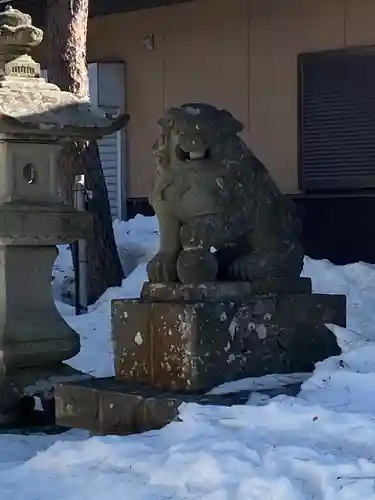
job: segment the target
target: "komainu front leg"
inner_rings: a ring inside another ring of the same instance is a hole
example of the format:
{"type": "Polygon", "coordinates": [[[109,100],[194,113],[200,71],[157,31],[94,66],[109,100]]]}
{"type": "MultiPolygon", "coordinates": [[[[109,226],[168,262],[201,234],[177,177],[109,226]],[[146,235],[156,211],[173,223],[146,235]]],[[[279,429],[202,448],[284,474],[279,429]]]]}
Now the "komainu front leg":
{"type": "Polygon", "coordinates": [[[160,209],[159,210],[155,210],[158,217],[159,225],[159,230],[160,246],[159,251],[153,259],[148,263],[147,270],[148,277],[151,282],[161,283],[176,282],[178,281],[177,270],[177,260],[181,249],[179,236],[180,228],[179,220],[174,215],[160,209]]]}
{"type": "Polygon", "coordinates": [[[195,284],[211,282],[216,280],[218,272],[218,264],[215,256],[209,249],[197,248],[190,248],[181,252],[177,261],[177,273],[180,281],[185,284],[195,284]]]}
{"type": "Polygon", "coordinates": [[[218,273],[218,263],[214,253],[211,252],[211,248],[217,240],[213,235],[214,231],[214,223],[220,222],[216,218],[204,217],[206,218],[197,219],[190,223],[183,225],[180,232],[180,237],[181,245],[183,249],[177,261],[177,269],[178,277],[182,283],[189,284],[195,284],[216,281],[218,273]]]}
{"type": "Polygon", "coordinates": [[[155,257],[148,263],[147,267],[147,271],[148,277],[151,282],[158,283],[163,283],[174,282],[178,281],[177,272],[177,268],[176,266],[178,254],[174,253],[163,252],[159,251],[155,257]]]}

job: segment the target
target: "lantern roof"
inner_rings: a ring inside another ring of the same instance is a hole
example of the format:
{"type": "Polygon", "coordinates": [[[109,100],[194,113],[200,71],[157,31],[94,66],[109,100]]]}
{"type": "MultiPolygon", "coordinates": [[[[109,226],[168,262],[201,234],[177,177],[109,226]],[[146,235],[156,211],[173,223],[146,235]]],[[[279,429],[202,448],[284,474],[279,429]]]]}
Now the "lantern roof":
{"type": "Polygon", "coordinates": [[[0,13],[0,133],[10,132],[15,134],[24,132],[34,135],[52,136],[58,140],[96,139],[114,132],[124,127],[130,118],[127,114],[111,120],[104,112],[90,103],[89,98],[81,98],[69,92],[63,91],[57,86],[46,81],[41,75],[40,65],[29,55],[30,51],[39,45],[43,39],[43,31],[32,25],[32,20],[29,15],[7,6],[5,10],[0,13]]]}

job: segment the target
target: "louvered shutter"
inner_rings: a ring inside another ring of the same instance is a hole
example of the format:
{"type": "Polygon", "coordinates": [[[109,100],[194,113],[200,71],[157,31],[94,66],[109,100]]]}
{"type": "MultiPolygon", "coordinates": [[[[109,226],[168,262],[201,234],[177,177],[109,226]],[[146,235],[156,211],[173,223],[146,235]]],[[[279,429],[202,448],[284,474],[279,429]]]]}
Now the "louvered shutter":
{"type": "MultiPolygon", "coordinates": [[[[100,157],[107,188],[109,201],[111,209],[112,218],[121,218],[121,196],[119,192],[121,177],[118,172],[118,166],[121,161],[121,151],[119,151],[118,142],[122,139],[118,137],[118,133],[105,137],[99,140],[98,143],[100,157]]],[[[103,110],[108,112],[108,108],[103,110]]]]}
{"type": "Polygon", "coordinates": [[[301,55],[299,60],[300,78],[300,124],[299,137],[300,159],[299,170],[300,186],[301,190],[349,189],[375,187],[375,53],[373,48],[330,52],[301,55]]]}
{"type": "MultiPolygon", "coordinates": [[[[123,112],[124,106],[124,98],[125,86],[124,75],[124,63],[117,63],[105,62],[103,63],[93,63],[89,65],[90,98],[94,104],[110,115],[115,116],[123,112]]],[[[123,165],[124,156],[123,152],[124,138],[124,132],[121,131],[105,137],[98,141],[99,152],[101,160],[103,172],[105,178],[111,210],[112,218],[123,218],[122,207],[123,177],[124,170],[123,165]]]]}

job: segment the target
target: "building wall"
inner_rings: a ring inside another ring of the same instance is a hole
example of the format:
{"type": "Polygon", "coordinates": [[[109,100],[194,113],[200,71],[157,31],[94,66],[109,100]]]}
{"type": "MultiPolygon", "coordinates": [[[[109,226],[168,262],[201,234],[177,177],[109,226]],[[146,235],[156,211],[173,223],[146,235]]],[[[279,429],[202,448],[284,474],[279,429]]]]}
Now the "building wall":
{"type": "Polygon", "coordinates": [[[126,107],[132,118],[128,130],[129,147],[128,196],[135,198],[147,196],[151,188],[154,168],[151,149],[157,133],[156,122],[167,107],[190,101],[207,102],[227,108],[247,126],[243,136],[249,142],[253,150],[266,165],[282,190],[288,193],[297,193],[297,57],[299,53],[375,43],[375,0],[257,0],[197,0],[192,2],[173,6],[114,15],[91,19],[89,25],[88,48],[90,61],[119,60],[126,62],[126,107]],[[155,50],[147,51],[142,44],[143,37],[152,32],[155,38],[155,50]]]}

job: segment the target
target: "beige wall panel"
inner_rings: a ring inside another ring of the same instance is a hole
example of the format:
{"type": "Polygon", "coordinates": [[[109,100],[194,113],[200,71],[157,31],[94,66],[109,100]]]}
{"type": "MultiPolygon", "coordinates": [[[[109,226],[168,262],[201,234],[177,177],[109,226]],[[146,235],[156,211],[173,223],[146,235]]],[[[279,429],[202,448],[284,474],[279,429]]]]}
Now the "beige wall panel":
{"type": "Polygon", "coordinates": [[[128,157],[130,167],[127,172],[127,194],[131,197],[143,197],[148,195],[152,186],[154,170],[154,164],[152,156],[152,146],[155,140],[157,131],[156,122],[163,113],[163,48],[162,41],[163,9],[154,9],[101,17],[90,20],[89,26],[88,43],[89,51],[88,56],[90,61],[105,60],[120,60],[126,62],[126,107],[131,116],[131,121],[128,126],[128,157]],[[155,50],[149,51],[143,47],[142,40],[148,33],[153,33],[155,37],[155,50]]]}
{"type": "Polygon", "coordinates": [[[156,122],[167,107],[189,101],[203,101],[227,108],[246,125],[246,134],[250,133],[252,149],[264,162],[284,192],[297,192],[297,55],[303,52],[342,48],[346,45],[371,44],[375,42],[375,0],[199,0],[192,2],[163,8],[106,16],[89,20],[88,53],[90,62],[101,60],[125,60],[127,67],[126,102],[132,119],[128,129],[129,149],[128,196],[137,197],[148,196],[152,183],[154,167],[151,150],[157,132],[156,122]],[[146,51],[141,41],[149,32],[155,34],[155,51],[146,51]]]}
{"type": "Polygon", "coordinates": [[[251,144],[254,151],[267,166],[276,182],[284,192],[297,192],[298,181],[297,174],[297,55],[309,51],[316,51],[343,47],[345,42],[345,8],[343,0],[250,0],[250,128],[251,144]]]}
{"type": "Polygon", "coordinates": [[[346,0],[347,4],[347,21],[346,25],[347,33],[347,46],[368,45],[375,44],[375,0],[346,0]]]}
{"type": "Polygon", "coordinates": [[[166,106],[180,105],[186,102],[204,102],[228,109],[232,113],[248,127],[248,10],[248,0],[199,0],[194,2],[172,6],[166,10],[165,27],[165,98],[166,106]]]}

